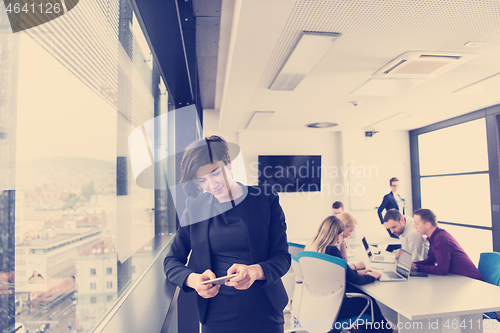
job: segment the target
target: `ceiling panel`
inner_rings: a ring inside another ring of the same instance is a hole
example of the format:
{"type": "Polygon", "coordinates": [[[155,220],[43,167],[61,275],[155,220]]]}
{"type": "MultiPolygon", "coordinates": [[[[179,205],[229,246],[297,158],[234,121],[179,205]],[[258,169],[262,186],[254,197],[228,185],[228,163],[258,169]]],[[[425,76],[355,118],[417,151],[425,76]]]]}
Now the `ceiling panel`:
{"type": "Polygon", "coordinates": [[[316,0],[283,1],[279,0],[242,1],[240,9],[230,18],[236,22],[231,31],[230,63],[224,81],[220,116],[222,129],[229,130],[244,129],[254,111],[276,111],[265,128],[269,130],[290,130],[305,129],[305,123],[325,121],[340,123],[334,130],[349,128],[365,128],[375,123],[377,128],[411,129],[499,103],[498,85],[476,95],[461,96],[452,92],[500,71],[500,1],[435,0],[421,1],[372,0],[366,1],[346,0],[342,1],[316,0]],[[370,96],[354,96],[348,95],[369,80],[377,70],[407,51],[431,51],[477,53],[477,57],[435,78],[428,79],[421,84],[394,97],[370,96]],[[331,50],[292,92],[272,91],[268,89],[303,30],[342,33],[331,50]],[[398,120],[394,119],[385,123],[380,121],[404,111],[408,116],[398,120]],[[485,42],[481,47],[473,48],[465,45],[468,41],[485,42]],[[359,106],[352,105],[355,100],[359,106]]]}

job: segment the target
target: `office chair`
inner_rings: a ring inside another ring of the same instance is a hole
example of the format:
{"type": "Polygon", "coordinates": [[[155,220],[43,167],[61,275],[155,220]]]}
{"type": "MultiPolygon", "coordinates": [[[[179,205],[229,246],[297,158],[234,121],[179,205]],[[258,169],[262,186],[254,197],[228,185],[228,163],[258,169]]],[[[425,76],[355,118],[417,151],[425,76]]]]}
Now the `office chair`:
{"type": "Polygon", "coordinates": [[[295,274],[292,267],[290,267],[289,271],[281,278],[287,294],[289,300],[283,312],[286,313],[290,313],[291,311],[291,302],[293,298],[293,295],[295,287],[295,274]]]}
{"type": "Polygon", "coordinates": [[[298,254],[300,266],[302,271],[303,285],[303,290],[299,312],[295,322],[298,326],[294,331],[306,331],[312,333],[320,332],[324,333],[333,327],[337,328],[350,329],[357,320],[371,321],[373,317],[373,305],[370,297],[366,295],[357,293],[347,293],[346,297],[360,297],[367,300],[367,304],[360,314],[356,317],[343,319],[336,322],[336,318],[340,310],[345,292],[346,282],[345,278],[346,274],[346,263],[343,259],[321,253],[308,251],[303,251],[298,254]],[[369,315],[365,314],[369,307],[371,311],[369,315]]]}
{"type": "Polygon", "coordinates": [[[291,242],[288,242],[289,247],[289,251],[292,259],[291,264],[291,269],[293,272],[294,278],[293,291],[290,287],[290,293],[288,293],[288,289],[286,287],[289,299],[289,303],[285,309],[284,313],[290,312],[292,317],[292,321],[298,317],[300,307],[300,303],[302,294],[302,276],[300,267],[298,259],[298,254],[305,249],[305,245],[295,243],[291,242]]]}
{"type": "MultiPolygon", "coordinates": [[[[485,252],[480,254],[480,259],[478,264],[478,268],[485,282],[495,285],[499,285],[500,279],[500,253],[496,252],[485,252]]],[[[483,314],[487,317],[491,319],[496,319],[498,315],[494,312],[490,312],[483,314]]]]}

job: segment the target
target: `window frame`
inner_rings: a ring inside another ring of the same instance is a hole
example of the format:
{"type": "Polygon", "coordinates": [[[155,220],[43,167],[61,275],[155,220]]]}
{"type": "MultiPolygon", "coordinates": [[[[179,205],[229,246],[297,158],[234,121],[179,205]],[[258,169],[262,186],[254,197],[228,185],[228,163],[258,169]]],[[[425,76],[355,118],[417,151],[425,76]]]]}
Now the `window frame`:
{"type": "Polygon", "coordinates": [[[438,221],[439,223],[462,227],[486,230],[491,231],[492,237],[493,251],[500,252],[500,171],[499,164],[500,154],[499,150],[500,104],[493,106],[453,118],[409,131],[412,184],[412,196],[413,206],[415,210],[423,207],[422,206],[421,179],[430,177],[456,175],[485,174],[489,174],[491,211],[491,227],[480,226],[449,221],[438,221]],[[485,119],[486,128],[488,159],[488,171],[482,171],[420,176],[420,169],[418,136],[423,134],[461,124],[483,118],[485,119]]]}

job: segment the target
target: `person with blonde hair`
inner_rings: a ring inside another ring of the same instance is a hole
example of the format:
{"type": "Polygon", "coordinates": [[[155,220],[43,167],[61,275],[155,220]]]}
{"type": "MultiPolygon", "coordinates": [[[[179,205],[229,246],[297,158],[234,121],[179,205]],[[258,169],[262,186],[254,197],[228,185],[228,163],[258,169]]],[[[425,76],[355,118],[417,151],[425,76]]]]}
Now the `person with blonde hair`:
{"type": "Polygon", "coordinates": [[[345,229],[343,233],[343,239],[347,238],[351,236],[351,232],[354,231],[355,227],[356,227],[357,223],[354,217],[349,213],[345,212],[338,215],[337,216],[338,219],[344,224],[345,228],[345,229]]]}
{"type": "MultiPolygon", "coordinates": [[[[346,228],[343,222],[333,215],[328,217],[321,223],[319,228],[315,235],[305,248],[306,251],[311,251],[323,253],[342,258],[340,251],[335,245],[343,240],[342,236],[346,228]]],[[[380,278],[381,274],[367,269],[363,270],[351,269],[352,265],[347,265],[346,270],[346,281],[352,284],[362,285],[374,282],[376,279],[380,278]]],[[[337,320],[353,317],[357,317],[366,304],[366,300],[359,298],[348,298],[344,296],[341,308],[337,317],[337,320]]],[[[381,327],[374,332],[392,332],[392,329],[386,329],[387,323],[374,299],[373,301],[374,316],[373,321],[381,323],[375,327],[381,327]]],[[[349,292],[364,293],[357,288],[348,284],[345,291],[349,292]]]]}
{"type": "MultiPolygon", "coordinates": [[[[338,246],[342,257],[347,261],[348,256],[347,251],[347,246],[345,240],[346,238],[351,237],[351,233],[356,227],[357,223],[353,215],[349,213],[345,212],[336,216],[344,225],[345,228],[342,234],[342,240],[338,246]]],[[[365,269],[366,267],[363,262],[359,262],[355,264],[350,264],[352,269],[356,270],[357,269],[365,269]]]]}

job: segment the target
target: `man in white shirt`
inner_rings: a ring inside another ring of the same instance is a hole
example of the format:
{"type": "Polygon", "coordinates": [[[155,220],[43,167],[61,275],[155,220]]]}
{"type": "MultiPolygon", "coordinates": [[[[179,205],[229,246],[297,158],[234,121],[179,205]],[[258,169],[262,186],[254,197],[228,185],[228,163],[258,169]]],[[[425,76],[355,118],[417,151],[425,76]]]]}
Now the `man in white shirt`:
{"type": "Polygon", "coordinates": [[[404,217],[397,209],[389,209],[384,216],[384,227],[400,238],[402,249],[412,254],[412,262],[422,260],[427,257],[427,251],[428,247],[426,245],[427,242],[413,226],[413,220],[409,217],[404,217]]]}

